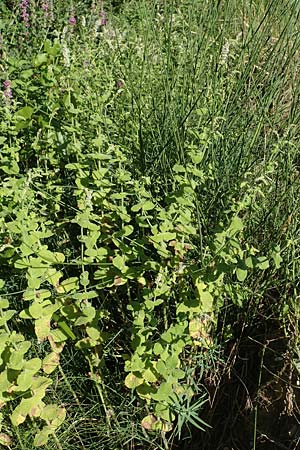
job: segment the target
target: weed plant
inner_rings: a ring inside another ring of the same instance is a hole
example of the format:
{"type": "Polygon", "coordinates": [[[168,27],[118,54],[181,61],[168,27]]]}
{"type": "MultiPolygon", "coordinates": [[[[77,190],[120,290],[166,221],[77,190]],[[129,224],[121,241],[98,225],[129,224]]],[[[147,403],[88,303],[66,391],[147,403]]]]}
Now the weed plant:
{"type": "Polygon", "coordinates": [[[299,168],[299,6],[296,1],[260,0],[154,0],[102,1],[6,0],[0,4],[1,133],[0,172],[0,362],[1,446],[24,450],[39,446],[49,449],[212,449],[236,446],[254,449],[274,445],[296,449],[300,439],[293,427],[300,417],[297,404],[299,369],[299,168]],[[265,400],[275,423],[286,418],[281,434],[268,427],[265,400]],[[269,387],[280,380],[281,395],[275,401],[269,387]],[[246,431],[226,433],[237,421],[246,431]]]}

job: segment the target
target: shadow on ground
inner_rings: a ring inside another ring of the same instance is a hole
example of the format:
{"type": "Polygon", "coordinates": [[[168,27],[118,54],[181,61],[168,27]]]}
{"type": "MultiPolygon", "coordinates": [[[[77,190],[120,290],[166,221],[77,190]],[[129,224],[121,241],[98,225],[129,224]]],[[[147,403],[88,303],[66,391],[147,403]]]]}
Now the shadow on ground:
{"type": "Polygon", "coordinates": [[[227,354],[228,362],[226,369],[217,384],[208,379],[204,382],[210,394],[211,404],[201,416],[212,428],[204,433],[197,430],[192,431],[192,439],[188,438],[182,440],[174,447],[183,450],[274,450],[278,449],[289,450],[300,450],[300,398],[298,372],[294,369],[291,356],[288,350],[288,341],[284,336],[279,323],[272,320],[262,320],[260,325],[243,330],[238,343],[229,346],[227,354]]]}

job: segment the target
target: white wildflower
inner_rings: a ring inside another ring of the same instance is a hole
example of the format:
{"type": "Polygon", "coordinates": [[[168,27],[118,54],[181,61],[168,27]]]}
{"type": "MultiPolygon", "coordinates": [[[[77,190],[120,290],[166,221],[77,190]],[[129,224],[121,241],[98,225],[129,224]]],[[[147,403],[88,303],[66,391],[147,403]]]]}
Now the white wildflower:
{"type": "Polygon", "coordinates": [[[64,65],[67,67],[71,66],[70,65],[70,51],[66,44],[64,43],[62,47],[62,52],[64,60],[64,65]]]}
{"type": "Polygon", "coordinates": [[[229,56],[230,49],[230,45],[229,40],[226,39],[226,40],[222,48],[220,60],[220,64],[226,64],[229,56]]]}

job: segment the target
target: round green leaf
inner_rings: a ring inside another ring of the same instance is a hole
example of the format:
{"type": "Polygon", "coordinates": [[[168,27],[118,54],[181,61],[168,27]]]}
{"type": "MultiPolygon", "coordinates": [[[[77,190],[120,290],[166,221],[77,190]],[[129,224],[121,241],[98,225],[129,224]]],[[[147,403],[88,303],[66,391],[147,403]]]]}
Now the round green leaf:
{"type": "Polygon", "coordinates": [[[144,379],[140,377],[134,374],[135,373],[131,373],[127,375],[125,379],[125,386],[130,389],[134,389],[136,388],[143,383],[144,379]]]}

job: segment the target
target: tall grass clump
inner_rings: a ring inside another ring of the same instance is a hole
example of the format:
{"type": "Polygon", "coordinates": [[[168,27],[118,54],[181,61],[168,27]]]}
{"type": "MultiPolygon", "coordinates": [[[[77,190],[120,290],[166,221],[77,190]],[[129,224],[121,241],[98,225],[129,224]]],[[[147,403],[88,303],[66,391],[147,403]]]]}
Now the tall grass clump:
{"type": "Polygon", "coordinates": [[[0,174],[0,444],[10,449],[105,449],[246,448],[298,448],[299,338],[299,130],[299,7],[297,1],[259,0],[167,0],[10,1],[0,4],[1,131],[0,174]]]}

